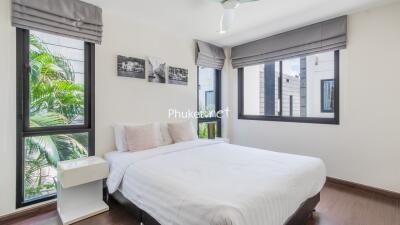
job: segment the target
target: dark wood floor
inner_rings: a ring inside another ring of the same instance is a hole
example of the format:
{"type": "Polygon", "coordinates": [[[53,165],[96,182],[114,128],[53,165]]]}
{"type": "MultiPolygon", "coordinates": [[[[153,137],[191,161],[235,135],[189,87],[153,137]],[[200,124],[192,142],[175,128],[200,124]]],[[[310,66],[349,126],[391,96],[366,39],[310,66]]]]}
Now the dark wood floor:
{"type": "Polygon", "coordinates": [[[310,221],[308,225],[400,225],[400,199],[393,199],[382,195],[356,189],[341,185],[328,183],[321,193],[321,201],[317,207],[316,212],[312,221],[310,221]]]}
{"type": "MultiPolygon", "coordinates": [[[[318,206],[313,219],[307,225],[400,225],[400,199],[391,199],[387,197],[372,193],[358,190],[337,184],[327,184],[324,188],[321,194],[321,201],[318,206]]],[[[80,222],[75,225],[139,225],[131,215],[116,203],[110,202],[110,211],[80,222]]],[[[21,218],[1,225],[62,225],[55,210],[51,211],[28,218],[21,218]]]]}

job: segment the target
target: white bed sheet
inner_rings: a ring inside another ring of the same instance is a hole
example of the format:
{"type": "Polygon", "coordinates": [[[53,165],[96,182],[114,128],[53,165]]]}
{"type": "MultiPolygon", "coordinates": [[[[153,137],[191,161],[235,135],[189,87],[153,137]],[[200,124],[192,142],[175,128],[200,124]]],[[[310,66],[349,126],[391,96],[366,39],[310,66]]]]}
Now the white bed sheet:
{"type": "Polygon", "coordinates": [[[282,225],[291,216],[304,201],[320,192],[325,182],[326,173],[324,163],[319,159],[310,157],[287,154],[223,143],[216,141],[199,140],[170,145],[135,153],[123,152],[125,153],[114,152],[108,153],[106,157],[111,169],[107,183],[110,193],[115,192],[118,188],[124,196],[140,208],[144,210],[163,225],[282,225]]]}

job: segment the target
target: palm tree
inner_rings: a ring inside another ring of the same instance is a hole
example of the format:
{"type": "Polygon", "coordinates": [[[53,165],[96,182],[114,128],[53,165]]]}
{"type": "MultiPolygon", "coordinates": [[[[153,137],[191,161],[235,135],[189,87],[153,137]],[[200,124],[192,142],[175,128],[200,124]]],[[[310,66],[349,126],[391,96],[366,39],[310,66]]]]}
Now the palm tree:
{"type": "MultiPolygon", "coordinates": [[[[72,123],[84,114],[84,86],[75,82],[74,72],[69,62],[62,57],[52,53],[40,39],[33,35],[30,35],[30,63],[31,67],[30,80],[30,127],[46,127],[67,125],[72,123]]],[[[25,138],[25,198],[31,198],[42,194],[54,190],[54,184],[44,171],[49,170],[49,166],[54,168],[59,161],[73,159],[87,156],[88,137],[87,134],[56,134],[58,135],[38,136],[25,138]]]]}
{"type": "Polygon", "coordinates": [[[66,117],[67,119],[64,124],[56,124],[59,125],[63,125],[70,124],[80,116],[83,116],[84,112],[84,89],[82,85],[75,84],[74,82],[67,80],[52,80],[50,81],[39,81],[31,82],[30,109],[30,113],[33,115],[40,114],[44,112],[53,112],[58,113],[66,117]]]}
{"type": "Polygon", "coordinates": [[[31,114],[43,112],[56,112],[65,116],[70,120],[69,122],[79,115],[83,115],[84,109],[84,88],[82,84],[75,83],[75,76],[71,64],[61,56],[58,56],[52,53],[40,39],[33,35],[30,35],[30,64],[31,68],[30,79],[30,87],[31,91],[30,96],[30,110],[31,114]]]}
{"type": "Polygon", "coordinates": [[[30,78],[34,80],[40,80],[44,81],[58,80],[60,79],[73,81],[75,79],[72,67],[63,57],[59,56],[53,54],[39,38],[31,34],[30,37],[30,61],[31,71],[30,78]]]}

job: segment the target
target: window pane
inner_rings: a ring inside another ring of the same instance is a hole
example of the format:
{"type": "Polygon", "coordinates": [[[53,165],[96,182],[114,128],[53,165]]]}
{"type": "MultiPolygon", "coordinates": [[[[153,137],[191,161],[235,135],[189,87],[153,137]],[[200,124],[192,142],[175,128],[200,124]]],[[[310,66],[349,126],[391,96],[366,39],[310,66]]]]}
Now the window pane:
{"type": "Polygon", "coordinates": [[[216,104],[215,106],[216,100],[216,92],[215,69],[199,67],[199,111],[202,112],[210,112],[215,110],[216,108],[216,104]]]}
{"type": "Polygon", "coordinates": [[[84,101],[85,97],[84,92],[84,42],[82,41],[63,37],[35,31],[30,31],[30,46],[29,57],[31,69],[29,80],[30,91],[29,96],[30,102],[29,106],[30,116],[29,127],[47,127],[77,124],[81,125],[84,124],[84,101]]]}
{"type": "Polygon", "coordinates": [[[332,79],[321,80],[321,108],[321,112],[329,113],[330,112],[334,112],[334,80],[332,79]]]}
{"type": "Polygon", "coordinates": [[[198,134],[199,138],[210,138],[218,136],[218,131],[220,128],[221,123],[218,123],[217,114],[216,114],[220,109],[218,103],[220,98],[219,94],[220,87],[217,86],[220,85],[220,81],[219,76],[222,74],[218,70],[210,68],[198,67],[198,106],[201,118],[208,118],[207,122],[204,120],[199,119],[198,130],[198,134]]]}
{"type": "Polygon", "coordinates": [[[282,116],[295,116],[299,117],[300,115],[300,75],[300,58],[294,58],[296,59],[284,60],[282,63],[282,72],[283,70],[282,77],[283,75],[282,84],[282,116]]]}
{"type": "Polygon", "coordinates": [[[27,201],[53,194],[56,192],[53,178],[56,177],[56,168],[57,162],[66,160],[75,159],[88,156],[88,133],[80,133],[76,134],[65,134],[45,136],[28,137],[24,138],[24,144],[25,148],[24,153],[25,156],[24,161],[24,200],[27,201]]]}
{"type": "Polygon", "coordinates": [[[216,137],[217,136],[218,126],[216,121],[212,122],[207,122],[199,123],[199,138],[204,138],[202,139],[209,138],[209,134],[211,138],[212,137],[216,137]]]}
{"type": "Polygon", "coordinates": [[[305,117],[334,118],[333,107],[334,91],[333,93],[334,65],[334,52],[327,52],[304,57],[291,59],[282,61],[282,71],[283,75],[282,92],[282,116],[305,117]],[[326,101],[326,104],[330,104],[332,108],[330,112],[324,112],[322,107],[323,99],[322,88],[323,80],[327,80],[331,80],[330,86],[325,89],[325,98],[333,99],[330,101],[326,101]]]}
{"type": "Polygon", "coordinates": [[[258,65],[254,66],[249,66],[244,68],[243,82],[244,108],[244,115],[260,115],[275,116],[279,115],[280,106],[279,93],[279,84],[280,68],[279,61],[275,63],[258,65]]]}

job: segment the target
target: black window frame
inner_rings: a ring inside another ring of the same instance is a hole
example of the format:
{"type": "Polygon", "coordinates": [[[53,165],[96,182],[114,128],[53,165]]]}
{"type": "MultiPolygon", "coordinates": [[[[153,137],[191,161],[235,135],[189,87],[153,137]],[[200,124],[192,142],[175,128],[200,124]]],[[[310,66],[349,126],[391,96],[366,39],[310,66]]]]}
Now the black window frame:
{"type": "Polygon", "coordinates": [[[16,157],[17,161],[16,166],[16,209],[56,198],[56,194],[54,194],[27,201],[24,201],[24,151],[24,138],[37,136],[63,134],[80,133],[88,133],[88,155],[92,157],[95,153],[95,44],[91,43],[85,42],[84,47],[84,55],[85,59],[84,68],[85,106],[84,119],[84,124],[80,125],[75,125],[48,127],[39,127],[35,128],[29,127],[29,75],[30,71],[29,58],[30,45],[29,38],[29,30],[16,28],[16,87],[17,105],[16,110],[17,114],[16,123],[17,127],[16,132],[16,157]]]}
{"type": "MultiPolygon", "coordinates": [[[[221,110],[221,70],[215,69],[214,75],[215,77],[215,111],[217,112],[221,110]]],[[[221,137],[222,135],[222,129],[221,131],[222,125],[221,118],[215,117],[208,117],[206,118],[198,118],[197,123],[198,127],[197,132],[199,135],[199,124],[201,123],[212,122],[216,122],[217,124],[217,134],[216,132],[217,137],[221,137]]],[[[200,67],[198,65],[197,70],[197,111],[201,110],[200,109],[199,100],[199,93],[200,89],[199,78],[200,67]]]]}
{"type": "Polygon", "coordinates": [[[339,68],[340,54],[339,50],[335,50],[334,53],[334,102],[334,118],[309,117],[298,117],[282,116],[282,87],[283,83],[282,68],[282,61],[286,59],[280,60],[280,79],[278,83],[279,87],[278,92],[279,98],[281,102],[280,105],[280,115],[276,116],[260,115],[245,115],[244,112],[244,81],[243,83],[244,69],[242,68],[238,68],[238,119],[243,120],[257,120],[268,121],[287,122],[310,123],[340,125],[339,108],[339,98],[340,100],[339,91],[339,82],[340,84],[339,75],[339,68]]]}

